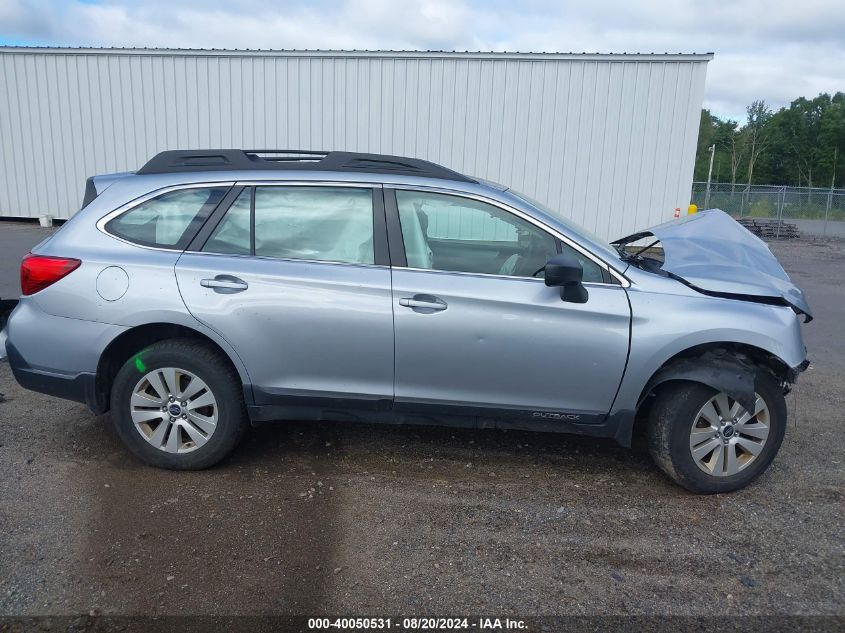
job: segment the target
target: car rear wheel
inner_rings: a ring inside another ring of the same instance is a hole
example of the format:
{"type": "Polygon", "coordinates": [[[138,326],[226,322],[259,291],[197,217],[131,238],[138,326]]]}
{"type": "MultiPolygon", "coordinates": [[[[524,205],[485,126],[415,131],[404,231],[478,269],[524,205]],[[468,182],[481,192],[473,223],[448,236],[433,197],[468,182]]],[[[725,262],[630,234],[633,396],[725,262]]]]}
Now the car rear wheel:
{"type": "Polygon", "coordinates": [[[226,360],[216,351],[196,341],[179,339],[159,342],[143,350],[128,360],[119,371],[112,386],[111,411],[117,433],[134,454],[152,466],[174,469],[201,469],[214,465],[230,453],[241,439],[248,425],[239,379],[226,360]]]}
{"type": "Polygon", "coordinates": [[[707,494],[733,491],[745,486],[766,470],[778,452],[784,436],[786,424],[786,406],[782,389],[774,377],[762,372],[756,379],[756,394],[753,410],[748,410],[726,394],[698,383],[686,382],[668,383],[659,394],[650,414],[648,431],[649,449],[655,462],[669,477],[690,491],[707,494]]]}

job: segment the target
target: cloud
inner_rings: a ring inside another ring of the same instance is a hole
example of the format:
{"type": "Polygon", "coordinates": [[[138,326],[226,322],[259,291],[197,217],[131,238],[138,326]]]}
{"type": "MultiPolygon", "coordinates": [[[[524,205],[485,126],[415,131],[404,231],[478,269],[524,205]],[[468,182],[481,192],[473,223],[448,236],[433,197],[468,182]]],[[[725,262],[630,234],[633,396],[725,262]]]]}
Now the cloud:
{"type": "Polygon", "coordinates": [[[18,41],[29,36],[39,44],[144,47],[258,48],[454,48],[460,40],[473,47],[482,44],[470,35],[472,12],[469,6],[447,0],[407,0],[398,4],[389,0],[351,0],[344,2],[286,3],[285,5],[247,0],[171,3],[162,1],[93,3],[69,2],[49,3],[42,0],[0,0],[0,37],[11,37],[18,41]]]}
{"type": "Polygon", "coordinates": [[[797,97],[845,89],[845,14],[838,0],[735,0],[730,3],[705,4],[698,0],[621,2],[617,0],[514,1],[497,0],[323,0],[277,3],[258,0],[187,0],[178,3],[162,0],[117,0],[110,2],[62,0],[0,0],[0,39],[46,45],[207,48],[318,48],[639,52],[716,52],[716,57],[709,67],[705,104],[719,114],[742,119],[746,104],[761,98],[778,107],[797,97]]]}

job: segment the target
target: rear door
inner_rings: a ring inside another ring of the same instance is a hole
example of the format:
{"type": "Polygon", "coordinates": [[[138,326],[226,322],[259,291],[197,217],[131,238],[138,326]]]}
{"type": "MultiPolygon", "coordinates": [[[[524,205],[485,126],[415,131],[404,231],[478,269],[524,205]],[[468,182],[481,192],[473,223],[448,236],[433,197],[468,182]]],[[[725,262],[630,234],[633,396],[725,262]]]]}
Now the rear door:
{"type": "Polygon", "coordinates": [[[191,314],[223,336],[239,354],[249,374],[256,404],[289,406],[318,404],[328,408],[388,408],[393,395],[393,332],[390,270],[388,261],[381,187],[343,183],[323,184],[278,184],[246,183],[232,191],[229,209],[221,206],[180,259],[175,269],[180,291],[191,314]]]}
{"type": "Polygon", "coordinates": [[[628,351],[630,310],[624,288],[614,282],[599,265],[540,226],[506,208],[476,198],[434,191],[385,188],[391,251],[403,249],[407,265],[398,267],[394,256],[393,283],[396,349],[395,407],[397,411],[445,413],[587,423],[600,423],[611,406],[624,371],[628,351]],[[582,261],[589,298],[584,304],[563,302],[558,288],[546,287],[540,271],[549,257],[566,249],[582,261]]]}

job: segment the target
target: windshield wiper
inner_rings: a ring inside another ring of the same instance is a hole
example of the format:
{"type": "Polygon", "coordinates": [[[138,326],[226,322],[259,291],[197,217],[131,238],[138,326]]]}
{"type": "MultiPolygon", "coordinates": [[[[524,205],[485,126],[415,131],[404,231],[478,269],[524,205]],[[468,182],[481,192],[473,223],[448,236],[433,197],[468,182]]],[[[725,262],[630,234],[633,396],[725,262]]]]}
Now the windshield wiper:
{"type": "Polygon", "coordinates": [[[661,241],[658,239],[632,254],[632,257],[638,259],[643,259],[639,256],[644,252],[658,244],[661,241]]]}
{"type": "Polygon", "coordinates": [[[636,266],[639,268],[643,268],[644,261],[645,259],[642,254],[659,243],[661,241],[658,239],[632,253],[627,251],[625,247],[626,243],[619,243],[613,244],[623,261],[636,266]]]}

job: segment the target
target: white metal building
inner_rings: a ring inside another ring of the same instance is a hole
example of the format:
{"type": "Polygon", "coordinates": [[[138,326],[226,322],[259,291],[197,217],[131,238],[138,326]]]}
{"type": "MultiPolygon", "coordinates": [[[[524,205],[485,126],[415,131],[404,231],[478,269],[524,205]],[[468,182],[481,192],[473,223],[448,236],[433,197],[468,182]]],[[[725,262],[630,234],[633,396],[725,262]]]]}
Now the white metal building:
{"type": "Polygon", "coordinates": [[[506,184],[541,201],[603,237],[616,237],[672,217],[673,209],[688,205],[708,54],[550,54],[516,53],[175,50],[154,49],[85,49],[0,47],[0,140],[3,158],[0,173],[0,216],[68,218],[80,205],[87,175],[136,169],[159,150],[182,148],[304,149],[364,151],[426,158],[465,173],[506,184]]]}

